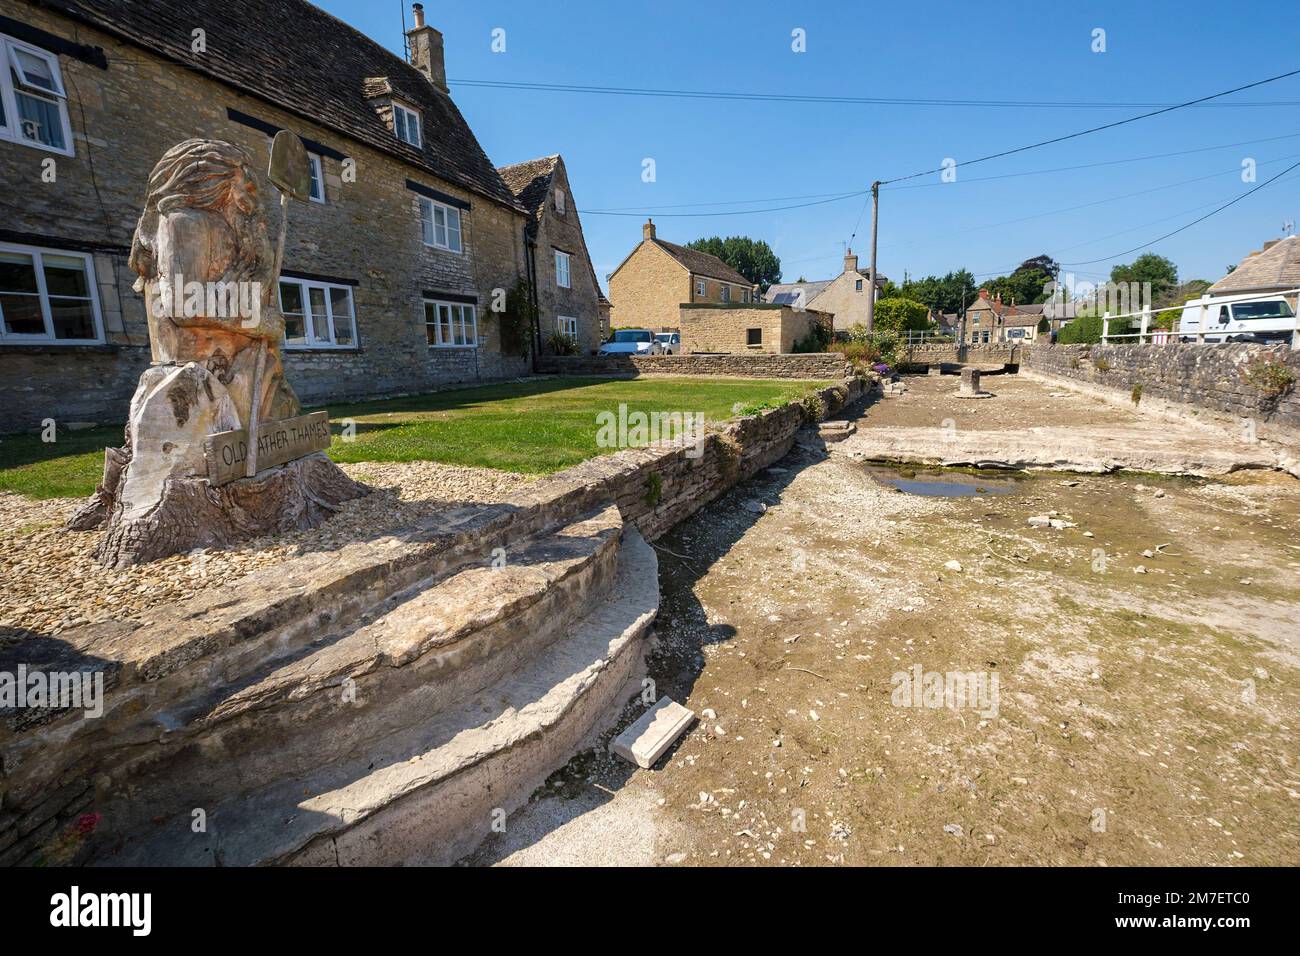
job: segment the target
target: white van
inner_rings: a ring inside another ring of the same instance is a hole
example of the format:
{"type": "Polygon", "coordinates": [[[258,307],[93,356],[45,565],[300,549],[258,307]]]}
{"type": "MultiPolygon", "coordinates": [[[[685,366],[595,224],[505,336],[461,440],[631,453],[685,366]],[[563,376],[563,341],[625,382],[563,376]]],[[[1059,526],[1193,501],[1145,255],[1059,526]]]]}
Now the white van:
{"type": "Polygon", "coordinates": [[[1252,295],[1205,297],[1187,302],[1183,308],[1178,333],[1183,342],[1196,342],[1201,331],[1205,333],[1204,342],[1290,343],[1296,326],[1295,312],[1283,296],[1252,295]]]}

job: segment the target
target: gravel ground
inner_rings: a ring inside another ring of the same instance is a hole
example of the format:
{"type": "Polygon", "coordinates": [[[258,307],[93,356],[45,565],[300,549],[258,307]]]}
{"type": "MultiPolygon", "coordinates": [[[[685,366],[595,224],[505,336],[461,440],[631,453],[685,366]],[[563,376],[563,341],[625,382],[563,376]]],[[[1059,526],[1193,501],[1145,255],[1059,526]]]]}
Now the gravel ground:
{"type": "Polygon", "coordinates": [[[361,537],[394,530],[446,507],[472,502],[493,503],[508,500],[512,493],[535,478],[505,472],[428,462],[344,464],[344,472],[376,489],[375,493],[344,505],[342,512],[317,529],[255,539],[233,549],[212,549],[173,557],[122,571],[102,569],[91,556],[100,532],[70,532],[62,524],[81,503],[79,499],[35,500],[0,492],[0,646],[10,645],[35,635],[54,635],[73,626],[131,617],[164,603],[182,600],[201,589],[226,585],[253,571],[305,552],[334,548],[361,537]]]}

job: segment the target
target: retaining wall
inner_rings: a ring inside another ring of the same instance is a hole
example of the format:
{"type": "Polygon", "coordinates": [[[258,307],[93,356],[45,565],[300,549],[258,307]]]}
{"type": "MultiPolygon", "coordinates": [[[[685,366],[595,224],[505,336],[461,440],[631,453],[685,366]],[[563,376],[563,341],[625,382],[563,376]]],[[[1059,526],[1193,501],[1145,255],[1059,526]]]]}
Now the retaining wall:
{"type": "Polygon", "coordinates": [[[1300,438],[1300,390],[1294,384],[1281,395],[1272,395],[1249,379],[1249,367],[1273,362],[1290,371],[1300,385],[1300,353],[1285,346],[1177,344],[1079,345],[1039,345],[1021,350],[1021,372],[1074,381],[1131,401],[1136,387],[1140,386],[1138,405],[1239,428],[1243,419],[1253,421],[1258,436],[1293,442],[1300,438]]]}

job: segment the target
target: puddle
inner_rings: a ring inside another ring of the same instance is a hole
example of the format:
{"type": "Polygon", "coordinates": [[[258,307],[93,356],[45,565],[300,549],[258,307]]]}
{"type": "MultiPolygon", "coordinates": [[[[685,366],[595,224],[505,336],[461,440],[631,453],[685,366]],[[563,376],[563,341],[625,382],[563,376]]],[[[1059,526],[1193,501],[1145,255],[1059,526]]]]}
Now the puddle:
{"type": "Polygon", "coordinates": [[[879,464],[867,464],[862,466],[876,481],[904,492],[927,497],[971,497],[983,495],[1002,495],[1014,493],[1019,490],[1019,479],[1011,478],[999,473],[995,476],[985,473],[972,473],[942,470],[914,469],[904,466],[894,466],[879,464]]]}

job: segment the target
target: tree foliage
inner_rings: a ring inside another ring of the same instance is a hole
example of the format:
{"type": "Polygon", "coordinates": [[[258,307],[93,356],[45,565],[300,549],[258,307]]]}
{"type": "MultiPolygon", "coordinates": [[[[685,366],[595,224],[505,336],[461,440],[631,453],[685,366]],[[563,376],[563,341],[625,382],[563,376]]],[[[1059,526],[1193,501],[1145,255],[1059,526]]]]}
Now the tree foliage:
{"type": "Polygon", "coordinates": [[[1150,283],[1153,302],[1160,302],[1177,284],[1177,269],[1174,263],[1167,258],[1153,253],[1145,253],[1129,264],[1120,264],[1112,268],[1110,278],[1113,283],[1150,283]]]}
{"type": "Polygon", "coordinates": [[[928,309],[924,303],[903,297],[881,298],[874,305],[874,328],[879,331],[899,333],[911,330],[923,330],[927,327],[928,309]]]}
{"type": "Polygon", "coordinates": [[[689,248],[715,256],[744,276],[752,283],[758,284],[762,292],[779,280],[781,273],[780,259],[765,241],[741,236],[722,238],[716,236],[698,239],[686,245],[689,248]]]}
{"type": "Polygon", "coordinates": [[[920,302],[937,311],[951,314],[960,312],[964,302],[968,304],[974,299],[976,290],[973,276],[967,269],[949,272],[942,277],[930,276],[915,280],[907,279],[896,293],[905,298],[920,302]]]}

